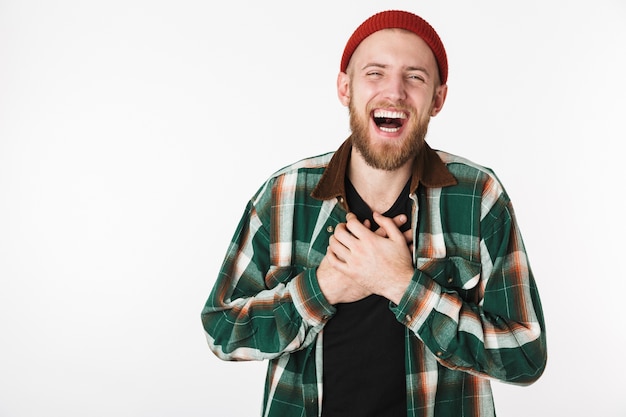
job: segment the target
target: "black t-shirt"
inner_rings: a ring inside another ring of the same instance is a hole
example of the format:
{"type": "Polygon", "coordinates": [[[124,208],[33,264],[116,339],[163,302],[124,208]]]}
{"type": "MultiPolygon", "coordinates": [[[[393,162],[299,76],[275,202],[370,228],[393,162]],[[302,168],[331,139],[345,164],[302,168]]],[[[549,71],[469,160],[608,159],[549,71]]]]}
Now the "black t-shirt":
{"type": "MultiPolygon", "coordinates": [[[[324,327],[323,352],[323,394],[322,417],[347,416],[370,417],[406,417],[405,328],[395,317],[389,308],[389,301],[381,296],[372,295],[357,302],[336,304],[336,313],[324,327]]],[[[372,230],[378,228],[372,217],[372,211],[360,197],[350,182],[346,178],[346,193],[350,210],[362,221],[369,219],[372,223],[372,230]]],[[[406,214],[410,220],[412,205],[409,196],[409,182],[391,209],[383,214],[388,217],[394,217],[399,214],[406,214]]],[[[400,230],[408,230],[411,222],[407,222],[400,230]]]]}

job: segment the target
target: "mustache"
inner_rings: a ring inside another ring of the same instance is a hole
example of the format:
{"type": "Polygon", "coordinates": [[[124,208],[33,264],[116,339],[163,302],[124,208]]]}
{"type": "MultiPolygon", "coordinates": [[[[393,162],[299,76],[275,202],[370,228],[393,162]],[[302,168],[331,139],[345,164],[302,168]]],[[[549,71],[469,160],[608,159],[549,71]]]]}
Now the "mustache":
{"type": "Polygon", "coordinates": [[[373,110],[378,108],[382,108],[386,109],[391,108],[398,111],[402,111],[407,113],[411,115],[415,115],[418,113],[414,107],[401,102],[382,101],[378,102],[369,104],[366,109],[368,114],[372,112],[373,110]]]}

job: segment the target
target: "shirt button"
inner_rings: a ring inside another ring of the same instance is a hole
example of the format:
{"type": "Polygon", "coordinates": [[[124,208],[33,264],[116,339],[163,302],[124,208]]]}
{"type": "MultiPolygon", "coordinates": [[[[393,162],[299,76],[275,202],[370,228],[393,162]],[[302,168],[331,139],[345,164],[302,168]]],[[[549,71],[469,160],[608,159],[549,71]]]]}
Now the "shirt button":
{"type": "Polygon", "coordinates": [[[407,314],[405,317],[406,321],[409,322],[413,319],[412,318],[411,315],[407,314]]]}
{"type": "Polygon", "coordinates": [[[326,229],[328,233],[333,233],[334,231],[334,227],[332,225],[328,225],[326,229]]]}
{"type": "Polygon", "coordinates": [[[439,351],[436,353],[438,357],[440,357],[444,354],[440,351],[439,351]]]}
{"type": "Polygon", "coordinates": [[[447,282],[450,283],[454,282],[453,281],[453,278],[448,278],[447,282]]]}

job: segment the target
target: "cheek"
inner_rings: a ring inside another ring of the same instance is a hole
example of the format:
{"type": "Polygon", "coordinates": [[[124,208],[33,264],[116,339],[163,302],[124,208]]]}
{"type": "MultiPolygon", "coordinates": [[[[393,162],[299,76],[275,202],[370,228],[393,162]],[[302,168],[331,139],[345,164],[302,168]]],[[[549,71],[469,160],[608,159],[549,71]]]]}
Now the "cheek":
{"type": "Polygon", "coordinates": [[[351,86],[349,95],[351,100],[356,106],[360,106],[365,107],[369,103],[373,101],[376,97],[377,92],[375,88],[367,83],[360,83],[356,82],[351,86]]]}

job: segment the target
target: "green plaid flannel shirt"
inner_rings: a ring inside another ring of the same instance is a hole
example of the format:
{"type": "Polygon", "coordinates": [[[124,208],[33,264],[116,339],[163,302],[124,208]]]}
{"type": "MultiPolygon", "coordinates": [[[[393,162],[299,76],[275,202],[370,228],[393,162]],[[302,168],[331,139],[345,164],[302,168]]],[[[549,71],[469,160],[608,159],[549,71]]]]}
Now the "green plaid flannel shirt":
{"type": "MultiPolygon", "coordinates": [[[[389,303],[389,308],[405,328],[407,411],[408,417],[495,416],[495,410],[489,380],[493,379],[520,384],[531,384],[543,373],[547,359],[544,321],[539,296],[508,195],[493,172],[462,158],[426,147],[415,164],[412,185],[415,274],[400,304],[389,303]]],[[[262,416],[320,416],[323,393],[322,372],[324,325],[336,312],[322,294],[316,279],[316,269],[326,252],[329,237],[338,223],[346,221],[343,182],[352,142],[348,139],[336,152],[306,159],[280,170],[267,180],[249,202],[231,242],[217,280],[201,314],[209,348],[222,360],[268,360],[262,416]]]]}

